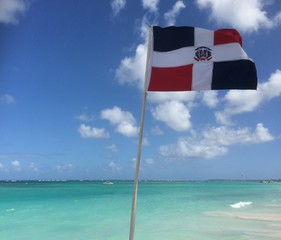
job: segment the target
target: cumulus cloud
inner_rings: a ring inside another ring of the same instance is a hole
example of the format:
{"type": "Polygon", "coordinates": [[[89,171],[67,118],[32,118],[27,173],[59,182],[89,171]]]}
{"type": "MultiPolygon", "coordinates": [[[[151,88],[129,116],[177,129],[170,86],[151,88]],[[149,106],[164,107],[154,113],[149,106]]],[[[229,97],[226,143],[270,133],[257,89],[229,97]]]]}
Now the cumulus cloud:
{"type": "Polygon", "coordinates": [[[216,112],[216,117],[218,122],[222,124],[232,124],[231,120],[231,116],[245,112],[251,112],[258,108],[262,103],[269,101],[274,98],[281,96],[281,71],[277,69],[274,73],[272,73],[268,81],[258,85],[257,91],[247,90],[242,91],[238,90],[232,90],[228,91],[224,98],[226,105],[224,110],[220,112],[216,112]]]}
{"type": "Polygon", "coordinates": [[[17,160],[12,161],[11,163],[13,170],[17,171],[21,171],[21,165],[19,161],[17,160]]]}
{"type": "Polygon", "coordinates": [[[261,28],[272,28],[280,23],[280,11],[275,17],[269,18],[268,13],[263,9],[267,2],[264,0],[249,0],[245,1],[235,0],[196,0],[198,6],[202,9],[211,9],[211,18],[215,20],[220,24],[226,24],[232,27],[238,28],[240,30],[246,32],[250,32],[259,30],[261,28]]]}
{"type": "Polygon", "coordinates": [[[75,116],[75,120],[76,119],[83,122],[89,122],[94,121],[95,118],[94,115],[90,115],[85,113],[82,113],[82,114],[75,116]]]}
{"type": "Polygon", "coordinates": [[[248,128],[240,128],[236,129],[232,128],[229,128],[225,126],[213,128],[208,129],[208,130],[203,132],[203,136],[205,140],[206,139],[208,143],[212,143],[212,142],[216,143],[220,145],[229,146],[236,144],[248,144],[265,142],[273,140],[273,136],[269,133],[268,129],[264,127],[262,123],[258,123],[254,132],[252,134],[248,128]]]}
{"type": "Polygon", "coordinates": [[[109,121],[111,124],[116,126],[115,131],[127,137],[134,137],[137,135],[138,129],[136,125],[136,122],[132,114],[129,112],[121,110],[119,107],[116,106],[111,109],[106,109],[101,112],[101,118],[109,121]]]}
{"type": "Polygon", "coordinates": [[[111,6],[113,13],[114,16],[118,15],[120,11],[124,8],[126,4],[126,0],[112,0],[111,2],[111,6]]]}
{"type": "Polygon", "coordinates": [[[171,26],[169,25],[174,25],[176,21],[176,17],[180,14],[180,11],[186,7],[183,1],[179,0],[180,1],[177,1],[174,5],[172,9],[164,14],[164,18],[166,22],[166,25],[171,26]]]}
{"type": "Polygon", "coordinates": [[[218,96],[218,92],[216,91],[206,91],[203,93],[203,97],[202,99],[203,101],[208,107],[213,108],[217,106],[219,102],[218,96]]]}
{"type": "Polygon", "coordinates": [[[147,9],[152,12],[157,12],[158,10],[158,8],[159,0],[142,0],[142,4],[144,9],[147,9]]]}
{"type": "Polygon", "coordinates": [[[268,101],[269,100],[273,99],[271,98],[279,97],[281,94],[281,70],[277,69],[274,73],[272,73],[269,79],[269,81],[262,84],[260,84],[260,92],[262,96],[263,99],[268,101]]]}
{"type": "Polygon", "coordinates": [[[100,139],[109,138],[109,133],[103,128],[96,128],[88,126],[84,124],[81,124],[78,129],[78,133],[79,132],[81,137],[83,138],[87,138],[100,139]]]}
{"type": "Polygon", "coordinates": [[[119,83],[119,84],[123,85],[126,84],[136,86],[140,89],[143,89],[144,83],[145,70],[145,66],[147,50],[147,45],[145,44],[139,44],[136,49],[135,54],[134,56],[130,57],[125,57],[121,62],[119,66],[116,71],[115,75],[119,83]]]}
{"type": "Polygon", "coordinates": [[[15,103],[15,101],[14,97],[8,94],[3,94],[5,95],[0,96],[0,104],[4,104],[6,105],[15,103]]]}
{"type": "Polygon", "coordinates": [[[228,151],[228,149],[224,146],[213,144],[211,144],[207,145],[203,138],[200,142],[200,140],[198,140],[191,138],[186,138],[183,137],[179,138],[176,144],[166,145],[162,146],[159,148],[160,152],[161,155],[166,158],[175,159],[186,159],[194,157],[200,157],[208,159],[218,156],[225,155],[228,151]]]}
{"type": "Polygon", "coordinates": [[[251,132],[249,128],[240,128],[236,129],[223,126],[210,128],[200,133],[193,132],[193,134],[189,137],[180,137],[176,144],[167,145],[159,147],[160,153],[163,157],[184,159],[194,157],[199,157],[207,159],[213,158],[219,156],[225,155],[229,151],[229,147],[233,145],[242,144],[256,144],[273,140],[274,138],[269,132],[267,128],[264,127],[262,123],[257,123],[255,131],[251,132]]]}
{"type": "Polygon", "coordinates": [[[1,162],[0,165],[0,171],[4,171],[4,169],[5,169],[3,164],[1,162]]]}
{"type": "Polygon", "coordinates": [[[274,17],[274,21],[276,25],[279,25],[281,22],[281,12],[280,12],[274,17]]]}
{"type": "Polygon", "coordinates": [[[29,1],[25,0],[1,0],[0,3],[0,23],[11,24],[17,24],[19,20],[19,16],[23,14],[27,10],[29,1]]]}
{"type": "Polygon", "coordinates": [[[150,166],[154,165],[155,161],[152,159],[151,158],[147,158],[146,160],[145,158],[145,164],[148,166],[150,166]]]}
{"type": "Polygon", "coordinates": [[[30,168],[33,172],[38,173],[39,172],[39,168],[32,162],[31,161],[29,168],[30,166],[30,168]]]}
{"type": "Polygon", "coordinates": [[[137,45],[132,56],[127,56],[122,59],[118,67],[115,72],[115,77],[120,85],[130,85],[136,87],[142,91],[144,87],[145,69],[146,67],[147,51],[149,27],[151,25],[153,25],[153,22],[149,20],[146,16],[143,16],[140,26],[138,31],[143,43],[137,45]]]}
{"type": "Polygon", "coordinates": [[[118,172],[122,170],[122,167],[118,165],[113,161],[112,161],[108,164],[108,168],[113,172],[118,172]]]}
{"type": "Polygon", "coordinates": [[[191,128],[191,124],[190,119],[191,117],[189,111],[185,105],[181,102],[172,100],[173,101],[167,101],[163,103],[160,104],[151,110],[152,114],[152,115],[156,120],[161,121],[166,123],[166,125],[176,131],[185,131],[191,128]]]}
{"type": "Polygon", "coordinates": [[[72,172],[74,168],[73,164],[69,163],[68,164],[58,165],[55,167],[55,170],[60,173],[66,173],[64,172],[69,173],[70,173],[72,172]]]}

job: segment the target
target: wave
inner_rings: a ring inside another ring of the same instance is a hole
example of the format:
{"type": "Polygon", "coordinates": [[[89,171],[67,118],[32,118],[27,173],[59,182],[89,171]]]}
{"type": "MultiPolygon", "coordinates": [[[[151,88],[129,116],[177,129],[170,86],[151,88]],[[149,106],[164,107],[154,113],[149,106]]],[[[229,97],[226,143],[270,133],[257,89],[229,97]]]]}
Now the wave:
{"type": "Polygon", "coordinates": [[[277,227],[280,228],[281,226],[281,215],[278,213],[258,213],[260,212],[252,213],[245,213],[237,212],[215,211],[210,211],[208,212],[204,212],[204,215],[214,217],[223,217],[236,218],[249,220],[266,221],[271,222],[271,226],[277,228],[277,227]]]}
{"type": "Polygon", "coordinates": [[[238,209],[242,207],[247,206],[252,204],[252,202],[240,202],[230,205],[232,208],[237,208],[238,209]]]}
{"type": "Polygon", "coordinates": [[[13,208],[10,209],[6,209],[7,212],[14,211],[16,210],[13,208]]]}

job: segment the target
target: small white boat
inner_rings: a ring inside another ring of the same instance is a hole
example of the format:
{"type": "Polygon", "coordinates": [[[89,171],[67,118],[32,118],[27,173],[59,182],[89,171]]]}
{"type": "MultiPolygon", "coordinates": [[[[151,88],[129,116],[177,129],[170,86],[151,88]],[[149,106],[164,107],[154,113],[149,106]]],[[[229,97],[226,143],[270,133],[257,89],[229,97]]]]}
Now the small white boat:
{"type": "Polygon", "coordinates": [[[110,181],[106,181],[104,182],[103,183],[103,184],[108,185],[113,185],[114,183],[110,181]]]}

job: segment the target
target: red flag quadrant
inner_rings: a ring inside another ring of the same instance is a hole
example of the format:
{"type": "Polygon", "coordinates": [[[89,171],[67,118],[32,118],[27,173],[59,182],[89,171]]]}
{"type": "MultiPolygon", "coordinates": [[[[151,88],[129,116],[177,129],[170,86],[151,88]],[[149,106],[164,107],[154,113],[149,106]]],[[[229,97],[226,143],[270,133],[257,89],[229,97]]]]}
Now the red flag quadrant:
{"type": "Polygon", "coordinates": [[[208,90],[231,89],[257,89],[257,74],[255,65],[242,48],[242,39],[239,33],[234,29],[221,29],[214,31],[200,28],[188,27],[170,27],[162,28],[155,25],[152,29],[151,48],[149,60],[149,68],[148,91],[187,91],[208,90]]]}

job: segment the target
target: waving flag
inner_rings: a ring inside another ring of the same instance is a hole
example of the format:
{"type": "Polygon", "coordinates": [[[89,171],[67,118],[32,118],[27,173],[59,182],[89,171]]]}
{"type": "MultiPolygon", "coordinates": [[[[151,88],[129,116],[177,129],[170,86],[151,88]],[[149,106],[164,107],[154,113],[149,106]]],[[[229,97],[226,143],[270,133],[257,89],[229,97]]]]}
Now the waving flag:
{"type": "Polygon", "coordinates": [[[222,29],[214,31],[200,28],[188,27],[172,27],[162,28],[155,25],[152,29],[151,46],[148,71],[149,72],[148,87],[148,91],[188,91],[230,89],[257,89],[257,76],[255,64],[248,56],[242,48],[242,39],[239,33],[234,29],[222,29]]]}
{"type": "Polygon", "coordinates": [[[132,205],[130,231],[130,240],[134,239],[137,192],[143,131],[146,96],[146,91],[186,91],[232,89],[257,89],[257,76],[255,64],[247,55],[242,48],[242,39],[239,33],[234,29],[222,29],[215,31],[191,27],[171,27],[163,28],[155,26],[151,30],[148,51],[146,73],[146,88],[143,94],[142,114],[141,119],[136,167],[132,205]]]}

